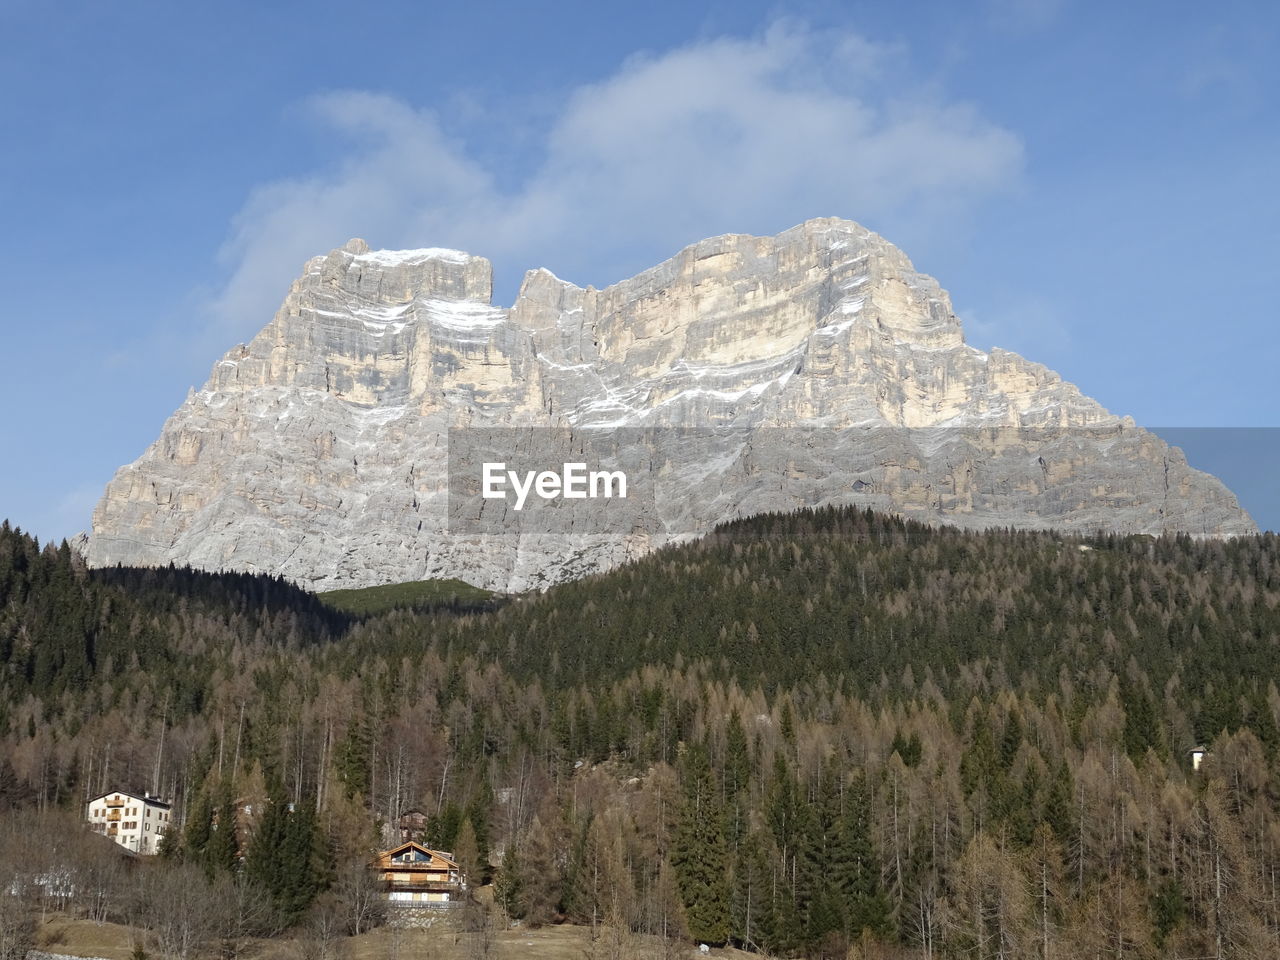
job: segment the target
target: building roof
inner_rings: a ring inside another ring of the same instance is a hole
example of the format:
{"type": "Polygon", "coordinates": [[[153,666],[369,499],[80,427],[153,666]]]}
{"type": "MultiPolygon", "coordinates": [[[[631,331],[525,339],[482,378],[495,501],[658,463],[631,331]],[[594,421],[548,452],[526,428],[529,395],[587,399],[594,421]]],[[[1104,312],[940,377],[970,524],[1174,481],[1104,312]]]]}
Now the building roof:
{"type": "Polygon", "coordinates": [[[171,804],[156,797],[152,797],[142,792],[136,792],[118,789],[113,789],[90,798],[87,802],[92,803],[110,797],[118,795],[153,806],[167,809],[171,809],[171,804]]]}
{"type": "Polygon", "coordinates": [[[458,863],[443,852],[431,850],[414,841],[407,841],[380,853],[373,863],[377,868],[387,870],[420,869],[443,870],[458,870],[458,863]],[[420,854],[421,858],[406,862],[397,862],[396,858],[410,851],[420,854]]]}

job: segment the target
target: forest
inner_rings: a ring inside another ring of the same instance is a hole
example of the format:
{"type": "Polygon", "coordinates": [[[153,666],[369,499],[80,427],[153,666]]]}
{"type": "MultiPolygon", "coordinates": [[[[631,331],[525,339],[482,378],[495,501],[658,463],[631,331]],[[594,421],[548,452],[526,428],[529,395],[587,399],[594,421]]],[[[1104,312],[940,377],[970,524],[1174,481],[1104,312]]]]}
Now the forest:
{"type": "MultiPolygon", "coordinates": [[[[599,957],[639,957],[642,944],[728,944],[767,956],[827,958],[1266,958],[1280,956],[1280,539],[1270,534],[1231,540],[942,529],[851,508],[738,520],[703,539],[540,594],[481,601],[451,596],[399,610],[335,606],[278,578],[174,569],[86,570],[67,545],[45,546],[5,523],[0,533],[0,871],[40,909],[93,910],[128,922],[131,899],[56,904],[31,851],[31,817],[64,837],[86,800],[109,789],[150,790],[174,801],[175,823],[158,863],[133,868],[138,886],[168,875],[226,907],[204,929],[205,945],[291,930],[358,929],[382,921],[362,869],[409,810],[427,814],[426,844],[453,852],[475,882],[492,885],[483,923],[591,924],[599,957]]],[[[101,864],[89,836],[62,860],[101,864]]],[[[195,956],[181,941],[163,956],[195,956]]]]}

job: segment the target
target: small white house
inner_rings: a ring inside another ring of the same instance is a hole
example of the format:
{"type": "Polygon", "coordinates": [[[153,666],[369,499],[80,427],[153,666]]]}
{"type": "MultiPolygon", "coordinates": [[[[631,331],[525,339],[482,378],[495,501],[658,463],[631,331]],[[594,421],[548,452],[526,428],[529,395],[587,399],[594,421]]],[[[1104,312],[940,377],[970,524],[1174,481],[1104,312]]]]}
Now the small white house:
{"type": "Polygon", "coordinates": [[[158,853],[161,840],[170,828],[171,806],[158,798],[115,790],[94,798],[87,805],[86,818],[92,830],[110,838],[130,852],[145,855],[158,853]]]}
{"type": "Polygon", "coordinates": [[[1193,748],[1189,753],[1192,767],[1194,771],[1199,771],[1204,759],[1207,754],[1207,747],[1200,745],[1193,748]]]}

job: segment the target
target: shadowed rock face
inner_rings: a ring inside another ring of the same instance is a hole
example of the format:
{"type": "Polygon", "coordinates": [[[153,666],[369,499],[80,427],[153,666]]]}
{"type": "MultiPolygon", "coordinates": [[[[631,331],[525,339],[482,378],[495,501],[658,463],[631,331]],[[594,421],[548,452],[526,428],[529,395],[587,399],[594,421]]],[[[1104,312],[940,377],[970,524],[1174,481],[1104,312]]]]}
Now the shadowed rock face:
{"type": "Polygon", "coordinates": [[[489,588],[523,590],[605,568],[733,516],[831,503],[854,503],[969,527],[1000,526],[1228,535],[1254,531],[1253,523],[1219,480],[1189,468],[1179,450],[1107,411],[1051,371],[1009,352],[968,347],[946,293],[886,240],[848,220],[813,220],[769,239],[734,235],[704,240],[646,272],[603,290],[576,287],[541,269],[527,273],[514,307],[493,307],[489,261],[450,250],[372,251],[360,240],[308,262],[273,320],[248,344],[233,348],[169,419],[156,443],[114,477],[97,506],[84,551],[91,565],[179,563],[279,573],[312,588],[360,586],[430,577],[458,577],[489,588]],[[447,524],[447,452],[451,428],[558,427],[581,437],[645,427],[657,484],[639,525],[625,537],[601,533],[586,520],[557,534],[495,534],[447,524]]]}

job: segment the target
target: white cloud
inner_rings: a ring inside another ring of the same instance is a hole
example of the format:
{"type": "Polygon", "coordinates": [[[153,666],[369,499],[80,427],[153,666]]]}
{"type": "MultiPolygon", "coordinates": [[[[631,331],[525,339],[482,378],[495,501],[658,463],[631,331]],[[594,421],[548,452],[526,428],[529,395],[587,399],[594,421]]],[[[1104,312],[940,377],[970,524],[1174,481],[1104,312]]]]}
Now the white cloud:
{"type": "Polygon", "coordinates": [[[257,190],[237,216],[222,256],[232,268],[231,278],[214,303],[213,312],[221,327],[244,335],[263,325],[281,300],[287,284],[304,261],[360,234],[388,246],[410,245],[413,237],[452,234],[469,220],[491,217],[496,197],[489,177],[466,157],[460,145],[450,142],[440,131],[433,117],[388,96],[348,91],[315,99],[311,108],[325,127],[354,144],[350,155],[335,171],[270,184],[257,190]]]}
{"type": "Polygon", "coordinates": [[[320,97],[311,104],[320,123],[352,144],[346,159],[331,170],[262,187],[237,216],[224,253],[231,277],[211,308],[220,339],[251,336],[270,317],[302,262],[357,235],[380,247],[455,246],[492,258],[501,272],[545,265],[569,280],[602,285],[665,258],[692,241],[725,232],[774,232],[814,216],[850,216],[890,234],[897,224],[947,230],[956,212],[1017,180],[1023,158],[1019,138],[986,120],[971,106],[902,91],[885,94],[903,54],[847,33],[817,33],[793,24],[776,24],[758,38],[717,38],[658,55],[633,58],[608,79],[575,90],[546,131],[543,150],[518,186],[504,190],[464,144],[447,138],[433,114],[387,96],[352,91],[320,97]]]}

